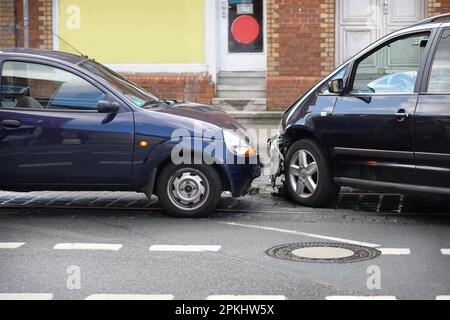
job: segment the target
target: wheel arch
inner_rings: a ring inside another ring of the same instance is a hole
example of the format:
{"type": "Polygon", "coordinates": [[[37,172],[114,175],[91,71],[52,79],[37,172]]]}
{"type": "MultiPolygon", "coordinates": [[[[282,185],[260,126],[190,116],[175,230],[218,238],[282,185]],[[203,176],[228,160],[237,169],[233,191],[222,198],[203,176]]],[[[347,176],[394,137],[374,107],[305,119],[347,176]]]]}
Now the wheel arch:
{"type": "Polygon", "coordinates": [[[333,171],[334,171],[334,167],[335,163],[332,154],[330,150],[322,138],[317,135],[314,130],[309,127],[301,125],[303,126],[294,126],[288,129],[285,134],[284,148],[284,155],[286,156],[291,146],[298,141],[305,139],[310,139],[317,143],[317,144],[321,149],[325,156],[327,157],[333,171]]]}
{"type": "Polygon", "coordinates": [[[285,142],[284,140],[285,154],[286,154],[291,146],[296,142],[303,139],[311,139],[315,140],[319,145],[320,143],[319,139],[316,136],[311,129],[305,126],[295,126],[288,129],[285,134],[285,142]]]}
{"type": "MultiPolygon", "coordinates": [[[[148,184],[142,191],[149,197],[152,195],[157,195],[157,190],[156,185],[160,177],[161,173],[166,166],[172,163],[170,155],[161,160],[157,166],[152,170],[151,170],[148,184]]],[[[222,165],[218,163],[214,163],[212,166],[216,171],[221,179],[222,191],[232,191],[232,186],[231,179],[222,165]]],[[[194,157],[196,153],[193,151],[192,156],[194,157]]]]}

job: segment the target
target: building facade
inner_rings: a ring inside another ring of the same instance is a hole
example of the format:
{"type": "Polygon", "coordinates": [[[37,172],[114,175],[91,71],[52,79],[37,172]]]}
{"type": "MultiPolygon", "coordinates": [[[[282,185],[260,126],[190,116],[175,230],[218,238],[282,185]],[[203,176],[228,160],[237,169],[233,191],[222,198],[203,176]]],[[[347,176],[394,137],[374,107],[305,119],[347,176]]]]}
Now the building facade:
{"type": "MultiPolygon", "coordinates": [[[[388,33],[430,16],[450,11],[450,0],[188,0],[128,0],[29,0],[29,13],[30,47],[83,53],[121,73],[158,96],[219,105],[231,111],[248,111],[283,110],[295,99],[338,65],[365,46],[388,33]]],[[[0,47],[23,47],[23,0],[0,0],[0,47]]]]}

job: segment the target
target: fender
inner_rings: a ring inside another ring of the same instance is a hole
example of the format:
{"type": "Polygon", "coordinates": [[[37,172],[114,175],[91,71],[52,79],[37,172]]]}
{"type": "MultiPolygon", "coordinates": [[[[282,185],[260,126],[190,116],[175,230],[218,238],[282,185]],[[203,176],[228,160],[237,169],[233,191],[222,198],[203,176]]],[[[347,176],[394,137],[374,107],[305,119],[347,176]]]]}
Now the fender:
{"type": "MultiPolygon", "coordinates": [[[[176,146],[182,143],[179,141],[165,141],[152,149],[147,155],[138,172],[138,182],[135,187],[135,189],[145,193],[149,197],[154,194],[155,186],[157,181],[158,175],[164,166],[172,162],[172,151],[176,146]]],[[[192,142],[191,157],[197,155],[201,159],[205,160],[206,159],[208,164],[212,163],[220,169],[219,176],[227,181],[223,181],[226,186],[233,186],[231,176],[225,164],[226,154],[226,149],[225,145],[222,154],[213,155],[204,153],[205,146],[209,145],[211,142],[206,141],[201,138],[191,138],[192,142]]]]}

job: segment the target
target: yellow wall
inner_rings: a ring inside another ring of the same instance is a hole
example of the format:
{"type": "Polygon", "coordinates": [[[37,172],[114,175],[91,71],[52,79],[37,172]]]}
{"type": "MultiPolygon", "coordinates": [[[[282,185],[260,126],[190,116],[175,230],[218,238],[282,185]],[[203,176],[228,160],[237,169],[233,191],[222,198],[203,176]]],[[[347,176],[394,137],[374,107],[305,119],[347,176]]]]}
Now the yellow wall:
{"type": "MultiPolygon", "coordinates": [[[[205,63],[204,44],[204,0],[59,0],[59,35],[80,51],[102,63],[117,64],[170,64],[205,63]]],[[[74,52],[64,42],[60,40],[60,51],[74,52]]]]}

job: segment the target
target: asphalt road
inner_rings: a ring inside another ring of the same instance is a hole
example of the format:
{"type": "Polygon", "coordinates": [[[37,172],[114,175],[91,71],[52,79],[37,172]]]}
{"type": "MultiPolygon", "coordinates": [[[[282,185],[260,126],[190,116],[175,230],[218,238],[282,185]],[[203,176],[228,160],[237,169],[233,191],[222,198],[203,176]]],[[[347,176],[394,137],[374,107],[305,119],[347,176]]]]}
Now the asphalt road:
{"type": "Polygon", "coordinates": [[[219,209],[211,218],[196,220],[178,220],[164,216],[158,208],[158,202],[146,203],[143,198],[135,194],[95,194],[46,193],[20,194],[0,192],[0,298],[84,299],[89,298],[197,299],[228,298],[299,299],[325,299],[359,297],[409,299],[445,299],[450,295],[450,255],[450,246],[450,204],[443,201],[399,197],[395,195],[382,195],[344,192],[332,207],[322,209],[300,208],[278,196],[265,193],[236,200],[224,198],[219,209]],[[287,261],[267,256],[266,250],[278,245],[305,242],[324,242],[355,243],[374,247],[384,253],[375,259],[362,262],[343,264],[325,264],[287,261]]]}

